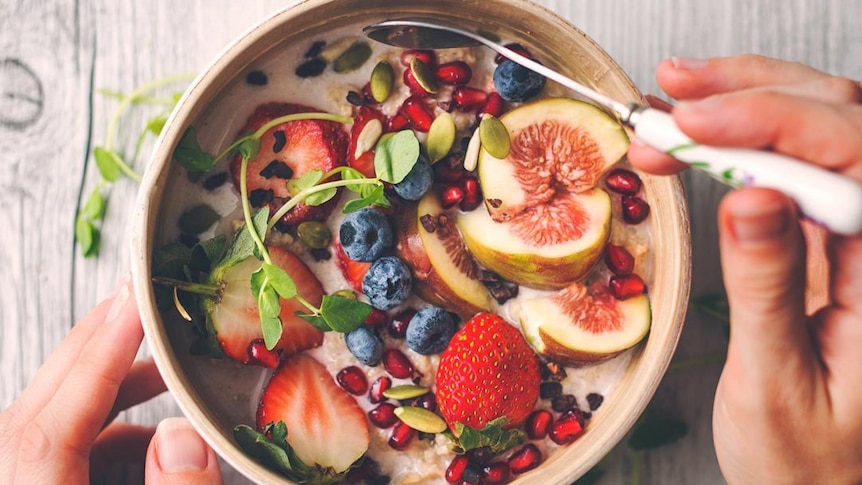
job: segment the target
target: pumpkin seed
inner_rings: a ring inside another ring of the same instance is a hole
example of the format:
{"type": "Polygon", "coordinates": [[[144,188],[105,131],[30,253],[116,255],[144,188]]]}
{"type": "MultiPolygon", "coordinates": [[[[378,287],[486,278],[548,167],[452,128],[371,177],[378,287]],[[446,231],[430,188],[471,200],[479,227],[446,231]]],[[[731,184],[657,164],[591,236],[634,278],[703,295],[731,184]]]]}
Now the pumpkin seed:
{"type": "Polygon", "coordinates": [[[399,400],[403,400],[415,398],[427,394],[430,390],[427,388],[420,386],[406,384],[391,387],[383,392],[384,396],[390,399],[399,400]]]}
{"type": "Polygon", "coordinates": [[[383,126],[379,119],[373,118],[365,124],[357,138],[354,156],[357,159],[367,152],[375,147],[383,132],[383,126]]]}
{"type": "Polygon", "coordinates": [[[423,408],[412,406],[403,406],[395,409],[394,414],[403,422],[415,430],[428,433],[439,433],[447,430],[447,424],[440,416],[433,412],[423,408]]]}
{"type": "Polygon", "coordinates": [[[465,152],[465,156],[463,164],[466,171],[474,171],[477,166],[481,145],[479,133],[479,129],[474,131],[474,132],[469,141],[465,152]]]}
{"type": "Polygon", "coordinates": [[[433,121],[428,132],[426,146],[429,161],[433,164],[447,155],[451,149],[454,143],[456,134],[456,128],[453,116],[449,112],[444,112],[437,116],[433,121]]]}
{"type": "Polygon", "coordinates": [[[394,83],[394,71],[391,65],[385,61],[380,61],[372,71],[369,84],[372,97],[379,103],[383,103],[390,96],[394,83]]]}
{"type": "Polygon", "coordinates": [[[308,247],[314,249],[322,249],[328,247],[331,241],[331,232],[325,224],[315,221],[307,221],[299,224],[297,228],[297,234],[300,240],[308,247]]]}
{"type": "Polygon", "coordinates": [[[371,56],[372,50],[368,43],[362,41],[358,41],[353,44],[333,61],[333,70],[338,73],[343,73],[352,71],[362,66],[371,56]]]}
{"type": "Polygon", "coordinates": [[[410,62],[410,69],[414,77],[420,86],[427,92],[432,94],[437,93],[439,88],[435,74],[428,65],[423,62],[417,57],[413,57],[410,62]]]}
{"type": "Polygon", "coordinates": [[[356,300],[358,299],[356,292],[353,291],[348,289],[342,289],[332,293],[332,296],[336,296],[356,300]]]}
{"type": "Polygon", "coordinates": [[[482,147],[491,155],[499,159],[503,159],[507,157],[509,153],[511,144],[508,130],[502,122],[497,118],[488,114],[483,115],[479,128],[479,135],[482,147]]]}

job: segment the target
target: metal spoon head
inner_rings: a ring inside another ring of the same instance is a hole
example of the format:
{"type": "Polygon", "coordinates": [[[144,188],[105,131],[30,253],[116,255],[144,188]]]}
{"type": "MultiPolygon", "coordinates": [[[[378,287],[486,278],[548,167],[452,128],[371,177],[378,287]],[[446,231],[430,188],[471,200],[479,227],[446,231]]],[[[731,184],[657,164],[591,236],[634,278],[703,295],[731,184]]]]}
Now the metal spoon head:
{"type": "Polygon", "coordinates": [[[386,44],[409,49],[439,49],[476,46],[483,43],[475,39],[476,34],[438,23],[426,22],[421,19],[403,19],[386,21],[364,27],[362,32],[370,38],[386,44]]]}

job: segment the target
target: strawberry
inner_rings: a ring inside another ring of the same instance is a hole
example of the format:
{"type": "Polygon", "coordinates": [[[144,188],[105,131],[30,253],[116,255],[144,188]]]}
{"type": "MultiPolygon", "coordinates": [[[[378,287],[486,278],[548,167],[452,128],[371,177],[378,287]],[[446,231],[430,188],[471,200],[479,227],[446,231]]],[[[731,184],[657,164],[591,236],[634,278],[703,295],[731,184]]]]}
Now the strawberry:
{"type": "Polygon", "coordinates": [[[375,177],[373,161],[374,157],[373,151],[368,150],[356,157],[356,152],[357,140],[363,129],[369,121],[376,119],[385,125],[385,116],[379,111],[370,107],[364,106],[360,108],[351,128],[350,137],[347,149],[347,161],[348,165],[358,170],[368,177],[375,177]]]}
{"type": "MultiPolygon", "coordinates": [[[[225,355],[244,364],[260,362],[249,351],[251,343],[263,337],[260,324],[256,301],[251,291],[250,284],[251,273],[261,265],[258,259],[251,257],[227,268],[215,268],[209,278],[223,288],[218,299],[205,301],[205,309],[209,316],[218,341],[225,355]]],[[[283,334],[274,350],[285,355],[322,345],[323,333],[304,320],[296,316],[294,311],[307,311],[296,299],[282,300],[280,316],[283,323],[283,334]]],[[[299,294],[315,305],[320,305],[324,290],[313,273],[297,256],[277,246],[268,247],[273,263],[285,270],[295,282],[299,294]]]]}
{"type": "Polygon", "coordinates": [[[532,410],[539,394],[540,376],[538,359],[518,329],[509,324],[500,316],[489,313],[480,313],[468,321],[453,337],[441,356],[436,376],[436,396],[439,410],[454,432],[456,422],[479,430],[495,419],[505,418],[507,427],[517,426],[525,420],[532,410]]]}
{"type": "Polygon", "coordinates": [[[287,425],[287,442],[301,461],[311,467],[317,466],[339,474],[349,469],[368,449],[370,438],[365,414],[353,397],[337,385],[324,366],[313,358],[304,354],[297,354],[285,360],[275,372],[263,391],[257,412],[256,421],[259,430],[264,430],[268,424],[281,421],[287,425]]]}
{"type": "Polygon", "coordinates": [[[336,264],[347,282],[355,291],[362,292],[362,281],[365,275],[372,264],[371,262],[366,262],[354,261],[347,256],[339,242],[335,241],[333,245],[336,264]]]}
{"type": "MultiPolygon", "coordinates": [[[[248,163],[247,178],[248,194],[253,206],[269,205],[271,211],[275,211],[291,197],[286,185],[287,180],[300,177],[309,170],[318,169],[324,172],[345,164],[346,146],[346,134],[338,123],[318,120],[299,120],[278,125],[263,134],[258,155],[248,163]]],[[[259,106],[250,117],[241,134],[250,133],[275,118],[289,114],[318,111],[313,108],[296,104],[268,103],[259,106]]],[[[303,203],[298,204],[281,219],[282,224],[293,225],[306,220],[324,220],[337,203],[337,197],[319,206],[309,206],[303,203]]],[[[234,184],[238,189],[240,181],[241,155],[237,154],[231,162],[231,171],[234,184]]]]}

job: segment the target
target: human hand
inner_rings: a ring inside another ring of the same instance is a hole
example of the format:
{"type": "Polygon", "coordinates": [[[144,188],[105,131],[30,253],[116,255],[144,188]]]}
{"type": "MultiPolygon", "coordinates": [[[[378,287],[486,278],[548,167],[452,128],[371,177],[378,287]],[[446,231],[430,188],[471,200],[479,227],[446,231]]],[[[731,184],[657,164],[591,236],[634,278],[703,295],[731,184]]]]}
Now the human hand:
{"type": "Polygon", "coordinates": [[[71,484],[87,484],[104,472],[112,462],[146,462],[146,484],[184,485],[222,483],[215,454],[183,418],[171,418],[160,423],[156,429],[112,421],[120,411],[150,399],[166,389],[152,360],[133,362],[144,334],[129,282],[123,282],[114,296],[104,301],[72,328],[69,334],[42,366],[25,390],[0,416],[0,477],[12,484],[66,483],[71,484]]]}
{"type": "MultiPolygon", "coordinates": [[[[809,258],[793,201],[773,190],[750,188],[731,192],[721,203],[718,218],[723,273],[730,306],[731,333],[727,359],[716,393],[713,420],[714,441],[721,470],[729,483],[859,483],[862,479],[862,339],[862,236],[833,236],[809,246],[809,258]],[[806,262],[819,280],[809,282],[809,289],[821,287],[826,290],[817,303],[821,308],[808,318],[805,310],[806,262]],[[828,262],[828,270],[815,267],[814,261],[828,262]]],[[[679,127],[695,141],[706,144],[771,149],[862,181],[862,93],[857,82],[830,76],[802,65],[753,56],[742,56],[705,61],[680,59],[664,61],[656,73],[662,89],[681,101],[672,112],[679,127]]],[[[634,144],[628,155],[632,163],[648,172],[668,174],[678,172],[684,165],[642,145],[634,144]]],[[[807,234],[822,235],[808,227],[807,234]]]]}

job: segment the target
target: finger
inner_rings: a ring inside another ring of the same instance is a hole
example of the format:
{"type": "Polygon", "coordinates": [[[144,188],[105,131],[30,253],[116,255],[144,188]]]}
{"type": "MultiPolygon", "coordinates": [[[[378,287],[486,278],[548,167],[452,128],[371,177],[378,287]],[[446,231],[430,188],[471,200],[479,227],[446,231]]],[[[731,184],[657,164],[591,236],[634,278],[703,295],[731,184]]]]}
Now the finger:
{"type": "Polygon", "coordinates": [[[105,322],[87,343],[52,398],[25,428],[22,434],[16,474],[22,483],[52,483],[60,481],[65,477],[86,473],[90,449],[107,417],[116,398],[118,390],[134,359],[143,337],[141,323],[129,283],[121,287],[105,317],[105,322]]]}
{"type": "Polygon", "coordinates": [[[672,113],[681,130],[697,142],[710,145],[762,148],[772,148],[777,152],[814,163],[842,173],[862,181],[862,106],[831,104],[775,92],[744,92],[711,97],[699,102],[680,102],[672,113]]]}
{"type": "Polygon", "coordinates": [[[146,485],[206,485],[223,483],[215,454],[184,418],[168,418],[159,424],[147,453],[145,477],[146,485]]]}
{"type": "MultiPolygon", "coordinates": [[[[750,378],[749,384],[762,388],[789,382],[781,376],[793,376],[794,380],[809,374],[817,366],[805,321],[804,302],[805,277],[804,242],[796,221],[796,211],[791,201],[781,193],[768,189],[743,189],[728,194],[722,202],[719,212],[719,239],[724,280],[730,306],[731,333],[727,365],[738,369],[735,374],[750,378]]],[[[744,389],[747,383],[739,383],[744,389]]]]}
{"type": "Polygon", "coordinates": [[[90,456],[90,473],[91,481],[105,474],[113,463],[140,463],[144,465],[148,446],[155,432],[155,428],[135,425],[127,423],[113,423],[102,431],[93,446],[90,456]]]}
{"type": "Polygon", "coordinates": [[[118,413],[131,407],[149,400],[165,391],[166,386],[153,360],[148,358],[133,363],[128,373],[119,388],[114,405],[107,419],[108,423],[114,420],[118,413]]]}
{"type": "Polygon", "coordinates": [[[679,161],[663,152],[644,144],[636,139],[633,139],[629,147],[628,154],[628,160],[636,167],[649,173],[660,175],[672,175],[677,173],[688,167],[688,164],[679,161]]]}

